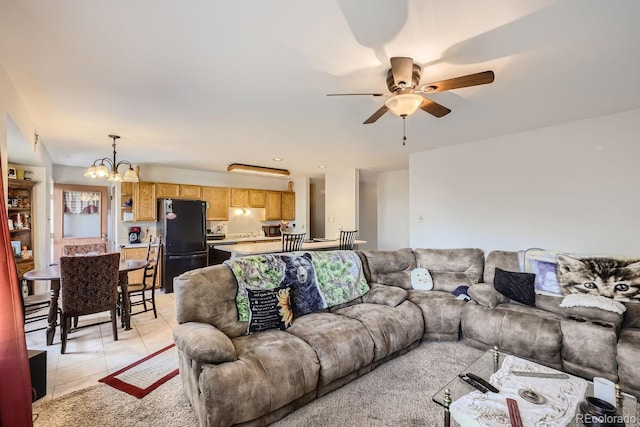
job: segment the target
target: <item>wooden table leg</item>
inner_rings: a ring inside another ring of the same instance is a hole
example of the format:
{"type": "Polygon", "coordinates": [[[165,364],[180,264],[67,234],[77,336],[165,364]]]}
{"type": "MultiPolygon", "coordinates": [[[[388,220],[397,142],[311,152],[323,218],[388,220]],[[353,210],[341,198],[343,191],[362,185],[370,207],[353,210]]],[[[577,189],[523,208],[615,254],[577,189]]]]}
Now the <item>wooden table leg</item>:
{"type": "Polygon", "coordinates": [[[46,341],[47,345],[52,345],[54,337],[57,324],[58,303],[60,288],[60,279],[51,279],[51,298],[48,316],[48,324],[46,332],[46,341]]]}
{"type": "Polygon", "coordinates": [[[126,331],[131,329],[130,322],[130,301],[128,291],[128,272],[121,272],[119,276],[120,287],[121,291],[122,298],[121,317],[122,325],[126,331]]]}

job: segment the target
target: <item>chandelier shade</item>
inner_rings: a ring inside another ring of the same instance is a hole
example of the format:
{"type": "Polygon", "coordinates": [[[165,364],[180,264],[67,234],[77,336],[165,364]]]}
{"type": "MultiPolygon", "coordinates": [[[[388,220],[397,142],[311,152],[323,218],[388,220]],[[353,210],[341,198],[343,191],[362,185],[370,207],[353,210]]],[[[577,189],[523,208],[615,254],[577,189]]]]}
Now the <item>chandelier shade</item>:
{"type": "Polygon", "coordinates": [[[417,94],[408,93],[402,94],[394,95],[385,102],[385,106],[395,115],[401,117],[406,117],[414,113],[421,105],[424,99],[423,97],[417,94]]]}
{"type": "Polygon", "coordinates": [[[107,157],[95,160],[92,165],[88,167],[83,176],[94,179],[97,178],[107,178],[108,181],[117,182],[121,181],[132,182],[139,182],[139,178],[133,168],[131,162],[124,160],[117,161],[116,154],[116,140],[121,137],[117,135],[109,135],[109,138],[112,138],[113,155],[112,159],[107,157]],[[121,165],[127,165],[128,167],[123,177],[118,171],[118,170],[121,165]]]}

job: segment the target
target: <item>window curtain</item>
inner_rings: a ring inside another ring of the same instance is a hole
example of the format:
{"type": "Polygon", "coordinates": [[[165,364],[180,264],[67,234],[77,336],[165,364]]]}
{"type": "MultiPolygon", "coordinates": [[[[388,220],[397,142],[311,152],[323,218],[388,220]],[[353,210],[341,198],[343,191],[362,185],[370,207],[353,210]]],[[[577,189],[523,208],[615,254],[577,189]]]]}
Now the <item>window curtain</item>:
{"type": "Polygon", "coordinates": [[[100,193],[71,191],[64,191],[63,196],[65,211],[67,213],[79,214],[84,213],[93,214],[98,213],[100,201],[100,193]]]}
{"type": "MultiPolygon", "coordinates": [[[[3,205],[0,211],[0,273],[0,421],[0,427],[21,426],[32,426],[32,395],[30,374],[24,329],[22,304],[19,292],[15,260],[10,242],[11,241],[8,224],[4,186],[0,186],[0,199],[3,205]]],[[[0,165],[0,176],[5,176],[1,164],[0,165]]]]}

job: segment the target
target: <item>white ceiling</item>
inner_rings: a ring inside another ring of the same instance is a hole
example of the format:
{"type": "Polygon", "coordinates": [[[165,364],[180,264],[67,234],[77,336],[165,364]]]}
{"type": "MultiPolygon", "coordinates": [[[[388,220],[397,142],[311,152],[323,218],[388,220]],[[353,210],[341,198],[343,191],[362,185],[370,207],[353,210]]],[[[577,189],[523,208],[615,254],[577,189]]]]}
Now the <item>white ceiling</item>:
{"type": "Polygon", "coordinates": [[[135,162],[222,172],[232,162],[289,168],[295,175],[319,176],[323,171],[317,166],[357,168],[372,172],[408,168],[408,153],[633,109],[640,107],[640,3],[636,0],[319,0],[169,1],[147,0],[0,0],[0,62],[16,87],[54,164],[84,166],[111,153],[109,133],[119,134],[118,157],[135,162]],[[402,147],[402,120],[389,113],[370,126],[361,123],[382,105],[385,99],[370,97],[325,97],[327,93],[360,92],[387,92],[385,80],[391,56],[410,56],[423,67],[421,84],[487,70],[495,71],[495,83],[430,95],[433,100],[450,108],[453,113],[438,119],[419,110],[406,121],[407,145],[402,147]]]}

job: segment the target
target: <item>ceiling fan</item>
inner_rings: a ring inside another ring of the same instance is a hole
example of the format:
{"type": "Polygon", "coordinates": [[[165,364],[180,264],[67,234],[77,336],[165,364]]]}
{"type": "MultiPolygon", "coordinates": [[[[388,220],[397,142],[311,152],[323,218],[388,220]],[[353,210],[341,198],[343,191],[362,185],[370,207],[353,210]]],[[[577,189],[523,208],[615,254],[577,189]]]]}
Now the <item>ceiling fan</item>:
{"type": "MultiPolygon", "coordinates": [[[[392,95],[386,100],[384,105],[363,122],[363,124],[373,123],[388,111],[404,119],[415,112],[418,108],[438,118],[448,114],[451,110],[427,98],[425,94],[447,91],[455,89],[491,83],[494,81],[494,71],[486,71],[467,75],[431,83],[420,86],[421,67],[408,57],[394,57],[390,58],[391,67],[387,73],[387,86],[392,95]]],[[[330,94],[326,96],[344,96],[355,95],[386,96],[382,93],[346,93],[344,94],[330,94]]]]}

